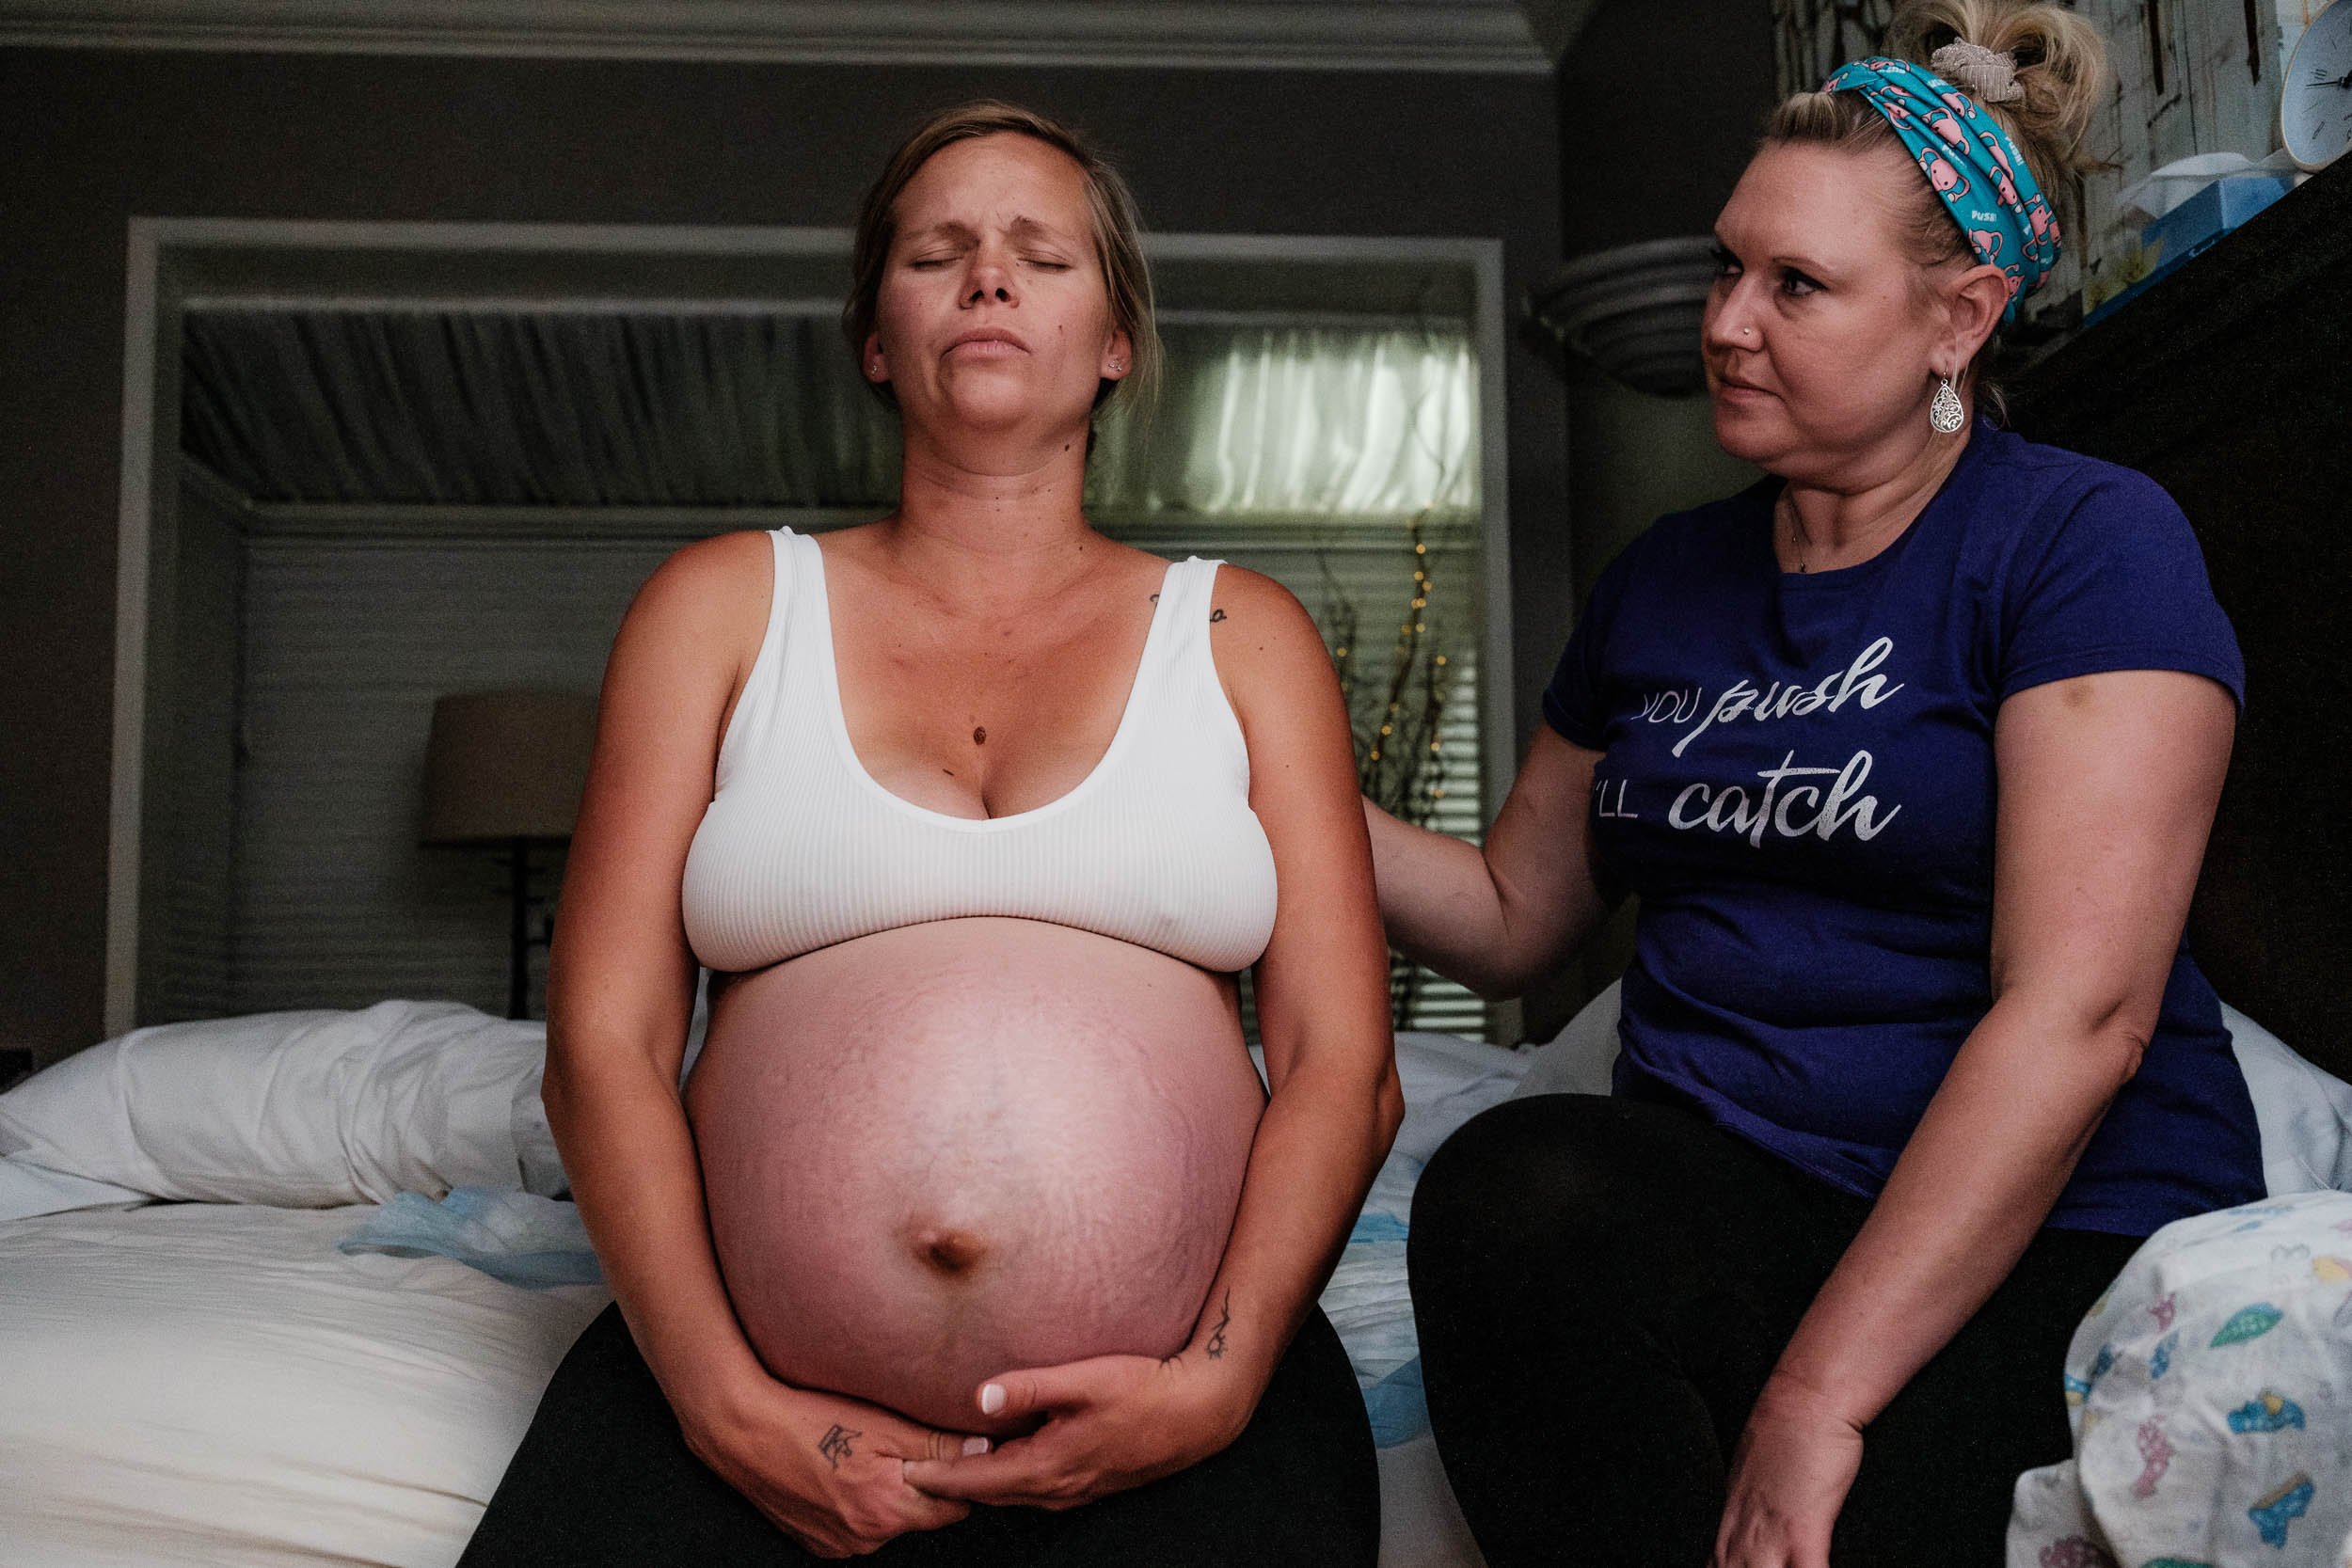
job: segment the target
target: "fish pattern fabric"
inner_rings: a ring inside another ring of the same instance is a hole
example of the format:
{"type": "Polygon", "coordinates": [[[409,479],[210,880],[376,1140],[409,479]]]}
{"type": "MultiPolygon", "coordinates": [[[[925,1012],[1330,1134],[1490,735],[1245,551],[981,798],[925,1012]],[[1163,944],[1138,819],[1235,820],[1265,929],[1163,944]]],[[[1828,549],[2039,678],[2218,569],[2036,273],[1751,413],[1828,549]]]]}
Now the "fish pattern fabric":
{"type": "Polygon", "coordinates": [[[2311,1191],[2177,1221],[2153,1235],[2076,1331],[2056,1397],[2064,1397],[2076,1441],[2074,1458],[2020,1477],[2007,1545],[2010,1568],[2352,1568],[2352,1193],[2311,1191]]]}

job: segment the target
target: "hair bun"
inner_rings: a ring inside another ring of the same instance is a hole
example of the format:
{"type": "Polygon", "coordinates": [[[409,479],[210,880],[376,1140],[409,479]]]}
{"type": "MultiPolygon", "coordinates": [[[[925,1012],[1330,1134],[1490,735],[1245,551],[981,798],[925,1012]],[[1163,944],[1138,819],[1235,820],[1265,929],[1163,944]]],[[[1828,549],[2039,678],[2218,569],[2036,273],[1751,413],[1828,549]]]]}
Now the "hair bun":
{"type": "Polygon", "coordinates": [[[2097,28],[2077,12],[2047,0],[1904,0],[1888,24],[1885,52],[1927,66],[1988,106],[2014,138],[2044,192],[2067,192],[2081,173],[2112,166],[2084,146],[2092,116],[2106,97],[2111,77],[2106,43],[2097,28]]]}

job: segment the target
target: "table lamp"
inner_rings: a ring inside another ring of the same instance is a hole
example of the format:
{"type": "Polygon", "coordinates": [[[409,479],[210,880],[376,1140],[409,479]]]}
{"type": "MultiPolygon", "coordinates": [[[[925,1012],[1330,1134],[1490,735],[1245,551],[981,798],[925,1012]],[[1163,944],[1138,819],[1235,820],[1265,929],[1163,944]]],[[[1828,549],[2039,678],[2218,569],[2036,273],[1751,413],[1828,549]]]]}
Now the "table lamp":
{"type": "Polygon", "coordinates": [[[503,845],[507,850],[511,901],[508,1018],[527,1016],[530,947],[548,941],[548,933],[530,930],[530,853],[534,845],[569,839],[586,776],[595,730],[596,698],[586,694],[541,690],[501,690],[441,696],[435,703],[427,749],[421,842],[427,845],[503,845]]]}

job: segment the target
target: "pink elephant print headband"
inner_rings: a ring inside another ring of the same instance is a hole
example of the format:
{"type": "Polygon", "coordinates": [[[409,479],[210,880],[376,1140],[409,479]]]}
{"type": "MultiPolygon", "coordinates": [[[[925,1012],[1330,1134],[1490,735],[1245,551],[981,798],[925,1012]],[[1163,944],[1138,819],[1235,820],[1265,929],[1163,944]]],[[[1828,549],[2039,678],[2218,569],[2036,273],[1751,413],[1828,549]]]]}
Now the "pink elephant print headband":
{"type": "Polygon", "coordinates": [[[2023,156],[2003,128],[1970,97],[1941,77],[1910,62],[1874,55],[1844,65],[1823,84],[1823,92],[1856,91],[1883,118],[1915,158],[1923,176],[1943,198],[1979,260],[2006,273],[2010,295],[2002,321],[2014,322],[2022,299],[2043,284],[2059,253],[2059,226],[2023,156]]]}

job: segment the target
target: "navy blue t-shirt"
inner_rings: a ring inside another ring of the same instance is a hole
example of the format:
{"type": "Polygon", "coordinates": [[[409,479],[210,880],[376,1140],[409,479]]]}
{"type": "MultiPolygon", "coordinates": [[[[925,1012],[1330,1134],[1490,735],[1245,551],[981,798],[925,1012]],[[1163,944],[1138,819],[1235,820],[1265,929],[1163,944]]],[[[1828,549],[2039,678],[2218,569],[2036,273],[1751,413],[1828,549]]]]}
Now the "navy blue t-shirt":
{"type": "MultiPolygon", "coordinates": [[[[2194,672],[2243,695],[2243,664],[2185,518],[2156,483],[2135,472],[2023,439],[1981,420],[1945,486],[1901,536],[1866,563],[1810,575],[1781,572],[1771,539],[1778,480],[1656,523],[1603,572],[1543,700],[1547,720],[1571,743],[1605,753],[1596,769],[1590,825],[1603,879],[1640,895],[1635,955],[1625,982],[1617,1092],[1676,1101],[1839,1188],[1875,1196],[1965,1038],[1990,1007],[1997,707],[2010,693],[2070,676],[2127,668],[2194,672]]],[[[2255,1116],[2213,990],[2183,947],[2139,1071],[2116,1099],[2049,1219],[2057,1226],[2138,1235],[2182,1216],[2254,1199],[2264,1192],[2255,1116]]]]}

